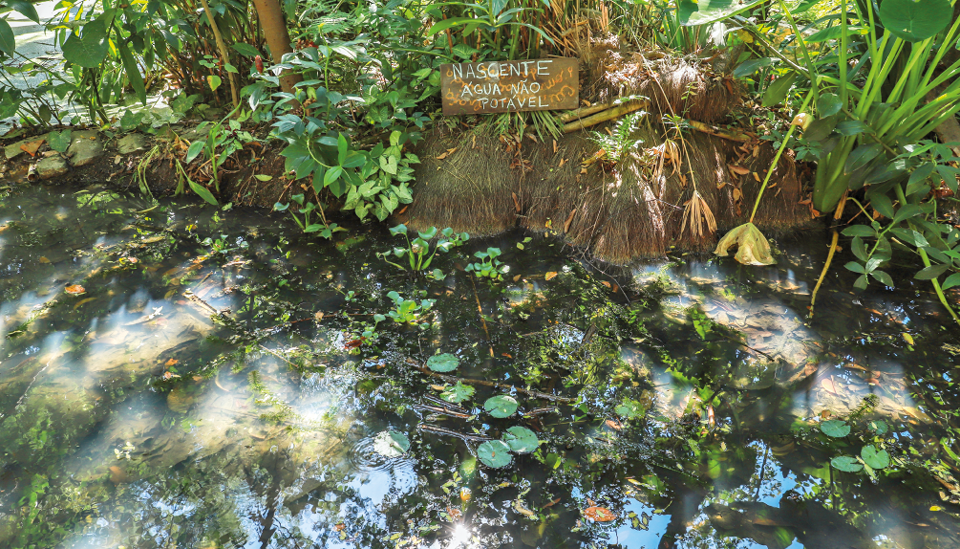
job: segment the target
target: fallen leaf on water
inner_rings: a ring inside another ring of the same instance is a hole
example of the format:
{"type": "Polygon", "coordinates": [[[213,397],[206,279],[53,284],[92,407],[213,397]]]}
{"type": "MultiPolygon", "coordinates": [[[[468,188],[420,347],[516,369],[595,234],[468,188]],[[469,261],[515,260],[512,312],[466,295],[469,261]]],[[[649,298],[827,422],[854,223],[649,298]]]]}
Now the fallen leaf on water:
{"type": "Polygon", "coordinates": [[[460,510],[453,508],[452,508],[448,506],[446,509],[448,514],[451,518],[455,519],[459,518],[462,514],[460,510]]]}
{"type": "Polygon", "coordinates": [[[511,354],[509,353],[502,353],[502,356],[504,356],[511,359],[513,358],[511,354]]]}
{"type": "Polygon", "coordinates": [[[605,286],[609,289],[612,289],[612,285],[610,282],[606,281],[600,281],[600,285],[601,284],[605,286]]]}
{"type": "Polygon", "coordinates": [[[38,260],[41,264],[48,264],[52,262],[47,258],[45,256],[41,256],[38,260]]]}
{"type": "Polygon", "coordinates": [[[556,272],[547,272],[544,279],[548,281],[556,277],[558,273],[556,272]]]}
{"type": "Polygon", "coordinates": [[[84,287],[80,285],[74,284],[76,285],[68,285],[65,289],[66,293],[73,295],[83,295],[86,291],[84,287]]]}
{"type": "Polygon", "coordinates": [[[834,394],[838,394],[836,387],[832,379],[828,378],[821,381],[821,386],[828,392],[834,394]]]}
{"type": "Polygon", "coordinates": [[[175,365],[178,364],[179,361],[176,359],[170,358],[165,364],[166,367],[170,367],[175,365]]]}
{"type": "Polygon", "coordinates": [[[346,350],[350,350],[355,349],[361,346],[363,342],[362,339],[356,339],[349,341],[344,345],[344,349],[346,350]]]}
{"type": "Polygon", "coordinates": [[[516,511],[523,515],[527,517],[532,517],[536,515],[535,512],[524,507],[521,501],[518,499],[514,501],[514,507],[516,511]]]}
{"type": "Polygon", "coordinates": [[[904,340],[904,341],[910,345],[914,345],[914,340],[911,334],[904,332],[903,331],[902,336],[904,340]]]}
{"type": "Polygon", "coordinates": [[[338,532],[343,531],[345,528],[345,524],[341,522],[342,523],[337,523],[334,528],[338,532]]]}
{"type": "Polygon", "coordinates": [[[431,383],[430,388],[437,391],[442,391],[446,389],[446,385],[442,385],[432,384],[431,383]]]}
{"type": "Polygon", "coordinates": [[[772,256],[769,243],[756,226],[751,223],[746,223],[731,230],[720,239],[714,253],[720,256],[727,256],[729,248],[735,246],[739,247],[734,258],[739,262],[746,265],[773,265],[775,261],[772,256]]]}
{"type": "Polygon", "coordinates": [[[584,516],[592,520],[599,522],[606,522],[615,520],[618,516],[616,514],[606,508],[593,506],[588,508],[583,511],[584,516]]]}
{"type": "Polygon", "coordinates": [[[611,428],[618,431],[622,429],[622,425],[621,423],[617,421],[612,419],[609,419],[605,421],[606,425],[611,428]]]}
{"type": "Polygon", "coordinates": [[[182,377],[169,371],[166,371],[163,375],[163,380],[168,380],[182,377]]]}
{"type": "Polygon", "coordinates": [[[112,483],[117,484],[127,482],[129,479],[129,477],[125,471],[121,467],[117,466],[109,466],[110,475],[110,479],[112,483]]]}
{"type": "Polygon", "coordinates": [[[518,282],[521,279],[522,275],[518,274],[513,279],[514,282],[518,282]]]}

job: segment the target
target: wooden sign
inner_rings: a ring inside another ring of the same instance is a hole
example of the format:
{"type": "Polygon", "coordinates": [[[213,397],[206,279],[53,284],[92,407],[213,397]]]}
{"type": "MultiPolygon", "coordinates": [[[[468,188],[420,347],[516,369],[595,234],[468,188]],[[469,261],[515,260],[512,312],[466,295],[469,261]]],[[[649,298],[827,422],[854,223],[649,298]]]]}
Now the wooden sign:
{"type": "Polygon", "coordinates": [[[567,109],[578,108],[579,82],[579,64],[577,59],[571,58],[542,59],[451,64],[442,64],[440,68],[443,115],[455,115],[567,109]]]}

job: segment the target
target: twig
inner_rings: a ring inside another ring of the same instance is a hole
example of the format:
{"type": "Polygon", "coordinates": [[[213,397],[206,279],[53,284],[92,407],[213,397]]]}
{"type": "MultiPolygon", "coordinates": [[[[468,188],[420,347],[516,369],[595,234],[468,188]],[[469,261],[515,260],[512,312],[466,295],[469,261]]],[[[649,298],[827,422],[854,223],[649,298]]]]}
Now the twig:
{"type": "Polygon", "coordinates": [[[649,105],[647,101],[639,100],[621,104],[588,117],[571,122],[563,126],[563,133],[569,133],[615,119],[621,116],[641,109],[649,105]]]}
{"type": "Polygon", "coordinates": [[[461,418],[466,419],[472,416],[469,414],[456,412],[440,407],[421,404],[414,404],[413,407],[419,410],[424,410],[453,417],[461,418]]]}
{"type": "Polygon", "coordinates": [[[487,325],[484,318],[481,304],[478,295],[475,282],[475,277],[471,276],[470,278],[472,283],[479,314],[486,336],[488,343],[490,355],[491,359],[495,357],[495,354],[492,346],[492,342],[490,336],[487,325]]]}
{"type": "Polygon", "coordinates": [[[509,384],[485,380],[461,378],[442,374],[430,370],[422,366],[410,362],[414,367],[425,374],[445,380],[454,383],[459,381],[465,384],[479,385],[505,389],[520,392],[536,398],[541,398],[547,400],[561,402],[568,404],[574,402],[574,399],[549,394],[534,390],[517,387],[509,384]]]}
{"type": "Polygon", "coordinates": [[[418,426],[420,430],[439,434],[451,436],[465,440],[483,442],[492,440],[491,438],[479,435],[466,434],[431,425],[426,425],[422,424],[418,426]]]}

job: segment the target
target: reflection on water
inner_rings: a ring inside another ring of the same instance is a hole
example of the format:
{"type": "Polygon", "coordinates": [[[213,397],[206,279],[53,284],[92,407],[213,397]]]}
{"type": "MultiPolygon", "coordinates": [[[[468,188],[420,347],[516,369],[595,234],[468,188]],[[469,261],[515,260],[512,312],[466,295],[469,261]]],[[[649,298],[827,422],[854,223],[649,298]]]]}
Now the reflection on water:
{"type": "Polygon", "coordinates": [[[958,465],[960,335],[923,286],[855,293],[845,272],[832,273],[810,321],[806,304],[824,256],[814,238],[804,246],[787,243],[776,267],[758,269],[687,257],[611,271],[589,264],[552,239],[519,246],[522,234],[474,243],[435,260],[448,277],[442,281],[406,276],[374,255],[399,244],[378,227],[352,230],[348,239],[331,243],[293,236],[287,220],[249,211],[220,212],[176,202],[153,203],[98,188],[82,191],[35,189],[4,196],[0,202],[0,547],[183,547],[454,548],[458,547],[913,548],[960,547],[958,465]],[[511,450],[507,467],[490,468],[481,447],[521,425],[540,441],[526,450],[511,450]],[[510,276],[497,284],[464,273],[474,251],[500,247],[510,276]],[[437,304],[417,313],[427,329],[379,317],[394,308],[389,292],[437,304]],[[435,353],[453,353],[460,367],[440,374],[422,366],[435,353]],[[518,410],[496,415],[484,402],[498,394],[513,397],[518,410]]]}

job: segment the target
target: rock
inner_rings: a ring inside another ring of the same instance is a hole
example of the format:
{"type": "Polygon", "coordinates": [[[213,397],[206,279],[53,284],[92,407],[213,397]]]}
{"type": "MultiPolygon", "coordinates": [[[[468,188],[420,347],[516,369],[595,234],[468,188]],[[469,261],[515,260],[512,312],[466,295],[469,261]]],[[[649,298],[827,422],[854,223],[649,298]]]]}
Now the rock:
{"type": "Polygon", "coordinates": [[[143,150],[146,148],[147,140],[143,134],[135,133],[131,133],[120,139],[117,144],[118,153],[124,155],[130,154],[137,151],[143,150]]]}
{"type": "Polygon", "coordinates": [[[20,147],[38,141],[42,141],[46,139],[47,134],[41,135],[25,139],[6,146],[4,150],[5,157],[8,161],[13,159],[26,152],[20,147]]]}
{"type": "Polygon", "coordinates": [[[102,155],[104,151],[103,146],[96,131],[79,131],[74,133],[71,144],[67,151],[67,155],[70,160],[70,164],[75,167],[79,167],[89,164],[102,155]]]}
{"type": "Polygon", "coordinates": [[[69,164],[62,156],[58,155],[42,159],[36,166],[36,173],[39,178],[45,180],[50,179],[64,175],[69,171],[69,164]]]}

